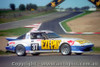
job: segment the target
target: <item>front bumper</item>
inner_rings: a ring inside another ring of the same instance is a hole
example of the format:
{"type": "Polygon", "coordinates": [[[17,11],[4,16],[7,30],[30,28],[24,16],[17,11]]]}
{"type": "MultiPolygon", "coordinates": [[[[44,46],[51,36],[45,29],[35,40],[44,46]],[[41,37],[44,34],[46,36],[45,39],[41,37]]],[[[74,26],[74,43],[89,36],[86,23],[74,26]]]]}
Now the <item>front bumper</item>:
{"type": "Polygon", "coordinates": [[[95,45],[93,44],[89,45],[79,46],[71,46],[72,52],[79,53],[88,52],[92,51],[92,47],[95,45]]]}

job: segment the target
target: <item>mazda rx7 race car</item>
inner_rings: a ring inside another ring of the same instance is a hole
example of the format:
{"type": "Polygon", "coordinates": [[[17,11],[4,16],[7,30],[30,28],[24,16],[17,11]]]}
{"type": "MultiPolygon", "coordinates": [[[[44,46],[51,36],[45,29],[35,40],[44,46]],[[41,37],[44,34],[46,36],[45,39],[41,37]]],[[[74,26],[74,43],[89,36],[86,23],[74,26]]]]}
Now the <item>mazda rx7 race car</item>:
{"type": "Polygon", "coordinates": [[[31,53],[33,55],[39,55],[40,53],[47,52],[61,52],[62,55],[71,55],[72,52],[78,55],[80,55],[85,52],[89,52],[92,51],[92,47],[95,45],[89,41],[83,39],[77,38],[63,38],[58,35],[52,31],[46,30],[39,30],[41,31],[37,30],[39,31],[29,32],[27,33],[18,37],[14,38],[15,37],[9,38],[6,39],[9,41],[6,47],[6,50],[9,51],[15,52],[18,56],[24,56],[28,53],[31,53]]]}

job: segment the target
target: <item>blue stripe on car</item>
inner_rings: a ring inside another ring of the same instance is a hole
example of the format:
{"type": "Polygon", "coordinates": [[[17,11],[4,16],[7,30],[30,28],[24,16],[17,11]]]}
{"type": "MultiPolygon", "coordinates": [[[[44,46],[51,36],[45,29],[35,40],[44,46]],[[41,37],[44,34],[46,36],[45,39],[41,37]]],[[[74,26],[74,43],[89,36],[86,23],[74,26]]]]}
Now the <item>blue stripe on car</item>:
{"type": "MultiPolygon", "coordinates": [[[[8,51],[15,51],[15,47],[13,46],[7,46],[6,49],[8,51]]],[[[31,51],[31,46],[26,46],[25,49],[29,51],[31,51]]]]}
{"type": "Polygon", "coordinates": [[[94,45],[87,45],[83,46],[71,46],[72,51],[91,51],[93,46],[94,45]]]}

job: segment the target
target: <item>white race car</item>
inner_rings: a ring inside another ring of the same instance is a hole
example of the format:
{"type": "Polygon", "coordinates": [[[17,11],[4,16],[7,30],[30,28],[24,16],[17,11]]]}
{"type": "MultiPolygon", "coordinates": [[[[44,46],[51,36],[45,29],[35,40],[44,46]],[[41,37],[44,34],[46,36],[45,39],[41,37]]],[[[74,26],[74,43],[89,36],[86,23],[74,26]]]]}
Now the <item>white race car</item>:
{"type": "Polygon", "coordinates": [[[73,52],[78,55],[80,55],[84,52],[88,52],[92,51],[92,47],[95,45],[89,41],[83,39],[77,38],[63,38],[58,35],[52,31],[46,30],[39,30],[41,31],[37,30],[39,31],[29,32],[21,36],[17,37],[7,38],[8,42],[9,41],[6,47],[6,50],[9,51],[15,52],[18,56],[24,56],[28,53],[31,53],[33,55],[38,55],[43,52],[61,52],[62,55],[71,55],[72,51],[73,52]]]}

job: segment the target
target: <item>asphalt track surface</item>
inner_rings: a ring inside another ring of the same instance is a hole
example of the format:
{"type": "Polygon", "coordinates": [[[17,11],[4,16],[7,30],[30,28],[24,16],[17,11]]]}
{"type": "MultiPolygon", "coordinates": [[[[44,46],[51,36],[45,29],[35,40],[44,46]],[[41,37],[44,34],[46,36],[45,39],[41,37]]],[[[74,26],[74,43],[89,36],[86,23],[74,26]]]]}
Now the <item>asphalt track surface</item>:
{"type": "Polygon", "coordinates": [[[84,12],[73,12],[69,14],[62,17],[51,20],[43,23],[42,24],[39,29],[40,30],[51,30],[57,33],[58,34],[66,34],[59,24],[59,22],[64,21],[62,20],[66,20],[70,18],[80,14],[84,12]]]}
{"type": "Polygon", "coordinates": [[[0,30],[4,30],[16,28],[23,27],[29,25],[33,25],[33,24],[46,22],[57,18],[62,17],[72,12],[54,12],[56,13],[52,13],[45,15],[43,15],[38,17],[26,19],[21,20],[17,21],[10,22],[6,23],[0,24],[0,30]]]}
{"type": "Polygon", "coordinates": [[[48,56],[44,55],[40,56],[42,55],[38,56],[27,56],[23,57],[13,56],[0,56],[0,67],[100,67],[100,55],[82,55],[78,56],[78,55],[65,56],[59,55],[52,55],[50,56],[46,55],[48,56]]]}

